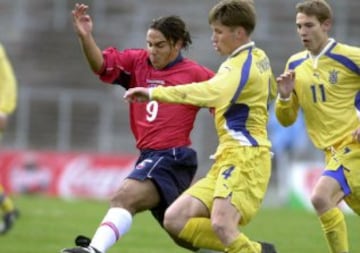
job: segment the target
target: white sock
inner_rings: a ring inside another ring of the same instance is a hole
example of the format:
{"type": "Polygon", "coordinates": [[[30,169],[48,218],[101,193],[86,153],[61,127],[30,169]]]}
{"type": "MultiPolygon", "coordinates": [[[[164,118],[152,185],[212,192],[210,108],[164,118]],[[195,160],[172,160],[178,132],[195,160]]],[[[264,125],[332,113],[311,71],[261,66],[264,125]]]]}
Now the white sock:
{"type": "Polygon", "coordinates": [[[125,234],[130,229],[132,222],[132,216],[128,210],[121,208],[110,208],[107,213],[104,217],[100,225],[96,231],[91,241],[90,245],[98,250],[103,253],[105,253],[109,248],[115,244],[117,240],[125,234]]]}

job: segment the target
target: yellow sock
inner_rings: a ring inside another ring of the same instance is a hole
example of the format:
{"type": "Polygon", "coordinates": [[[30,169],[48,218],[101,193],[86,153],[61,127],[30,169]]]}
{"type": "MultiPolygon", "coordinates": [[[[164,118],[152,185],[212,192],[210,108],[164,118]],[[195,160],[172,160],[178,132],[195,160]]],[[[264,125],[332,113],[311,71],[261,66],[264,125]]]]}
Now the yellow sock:
{"type": "Polygon", "coordinates": [[[260,243],[250,241],[248,237],[242,233],[229,245],[229,246],[226,250],[225,248],[225,252],[230,253],[261,253],[261,247],[260,243]]]}
{"type": "Polygon", "coordinates": [[[4,192],[4,190],[2,186],[0,184],[0,207],[3,212],[6,213],[13,211],[15,207],[12,201],[4,192]]]}
{"type": "Polygon", "coordinates": [[[327,241],[331,253],[344,253],[349,251],[347,229],[345,219],[343,214],[338,208],[334,208],[329,210],[320,216],[321,225],[327,241]]]}
{"type": "Polygon", "coordinates": [[[192,244],[194,247],[199,248],[210,249],[218,251],[224,251],[225,247],[219,239],[215,233],[212,228],[210,218],[191,218],[186,224],[181,232],[178,237],[192,244]]]}

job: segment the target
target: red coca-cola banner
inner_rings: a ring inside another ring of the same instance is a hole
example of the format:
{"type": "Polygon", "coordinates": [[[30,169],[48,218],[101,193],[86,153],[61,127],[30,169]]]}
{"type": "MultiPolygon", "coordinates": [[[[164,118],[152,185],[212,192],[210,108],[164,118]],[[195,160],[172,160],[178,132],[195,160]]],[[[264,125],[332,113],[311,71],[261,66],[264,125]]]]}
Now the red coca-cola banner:
{"type": "Polygon", "coordinates": [[[132,169],[136,160],[136,155],[121,154],[117,155],[84,153],[66,153],[54,152],[24,151],[0,151],[0,182],[9,193],[23,194],[35,194],[40,193],[70,198],[82,197],[86,198],[107,199],[116,190],[120,183],[129,173],[132,169]]]}

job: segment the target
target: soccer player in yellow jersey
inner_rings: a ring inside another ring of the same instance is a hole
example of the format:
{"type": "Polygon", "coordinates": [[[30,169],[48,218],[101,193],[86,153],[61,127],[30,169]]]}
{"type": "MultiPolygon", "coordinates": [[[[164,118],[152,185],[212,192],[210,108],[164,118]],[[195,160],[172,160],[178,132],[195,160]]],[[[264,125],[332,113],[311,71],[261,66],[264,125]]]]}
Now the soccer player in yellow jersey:
{"type": "Polygon", "coordinates": [[[311,198],[312,203],[317,213],[331,253],[349,253],[347,230],[343,214],[337,206],[341,200],[345,200],[355,213],[360,214],[360,112],[360,48],[336,42],[333,38],[329,38],[328,34],[331,28],[333,15],[330,5],[322,0],[308,0],[296,5],[296,23],[297,31],[305,50],[291,56],[287,63],[285,71],[281,76],[277,78],[279,95],[276,104],[276,114],[279,121],[282,125],[287,126],[295,122],[300,107],[303,111],[308,133],[314,145],[325,152],[326,168],[314,187],[311,198]]]}
{"type": "Polygon", "coordinates": [[[216,128],[219,140],[219,144],[215,156],[215,162],[206,176],[193,185],[170,206],[165,214],[164,226],[170,233],[197,248],[207,248],[232,253],[276,253],[274,245],[268,243],[252,241],[243,233],[239,230],[238,225],[244,226],[249,223],[259,209],[266,192],[271,172],[271,165],[270,142],[267,135],[268,110],[268,101],[277,85],[272,72],[269,60],[264,51],[256,47],[250,36],[255,28],[256,20],[255,10],[252,1],[246,0],[225,0],[218,3],[209,11],[209,23],[212,29],[212,42],[214,47],[220,54],[228,57],[221,65],[216,75],[208,81],[172,87],[136,88],[128,90],[124,96],[127,100],[135,102],[150,100],[173,103],[189,104],[203,107],[214,108],[216,128]]]}
{"type": "MultiPolygon", "coordinates": [[[[15,76],[10,62],[2,45],[0,43],[0,140],[2,134],[6,127],[8,116],[13,113],[16,107],[17,91],[17,85],[15,76]]],[[[3,213],[3,222],[0,226],[0,234],[4,234],[12,227],[14,220],[17,216],[18,212],[15,207],[12,200],[5,193],[2,185],[0,185],[0,208],[3,213]]]]}

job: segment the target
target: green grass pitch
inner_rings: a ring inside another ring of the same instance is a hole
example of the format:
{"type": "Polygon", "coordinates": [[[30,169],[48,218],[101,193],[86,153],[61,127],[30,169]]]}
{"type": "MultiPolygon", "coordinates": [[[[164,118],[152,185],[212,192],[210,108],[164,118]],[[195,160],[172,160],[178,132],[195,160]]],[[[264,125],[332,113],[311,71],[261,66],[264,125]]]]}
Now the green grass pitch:
{"type": "MultiPolygon", "coordinates": [[[[82,200],[67,201],[59,199],[36,196],[29,196],[25,197],[14,197],[14,201],[21,211],[21,216],[11,231],[7,234],[0,237],[0,251],[6,253],[57,253],[61,248],[71,246],[76,235],[81,234],[92,236],[96,227],[101,220],[108,207],[107,202],[82,200]]],[[[287,209],[269,209],[263,208],[258,214],[251,224],[243,230],[251,239],[268,241],[276,244],[279,253],[328,253],[327,248],[317,219],[314,213],[299,210],[287,209]]],[[[176,246],[151,216],[149,211],[136,216],[131,229],[108,253],[181,253],[190,252],[176,246]]],[[[360,245],[357,238],[360,228],[360,220],[358,216],[352,215],[346,215],[347,220],[351,252],[360,252],[360,245]]]]}

